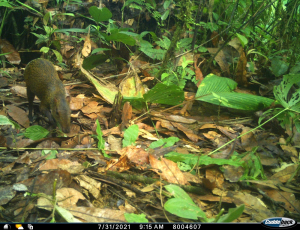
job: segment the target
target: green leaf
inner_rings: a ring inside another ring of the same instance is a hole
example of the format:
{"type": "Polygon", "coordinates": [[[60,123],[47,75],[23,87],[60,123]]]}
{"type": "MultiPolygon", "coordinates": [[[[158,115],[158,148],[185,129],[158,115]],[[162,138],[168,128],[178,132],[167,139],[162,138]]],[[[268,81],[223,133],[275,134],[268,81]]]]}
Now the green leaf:
{"type": "Polygon", "coordinates": [[[198,49],[198,52],[204,53],[208,51],[207,48],[206,48],[202,46],[201,45],[198,49]]]}
{"type": "Polygon", "coordinates": [[[243,204],[238,207],[234,208],[230,208],[227,214],[224,215],[220,217],[221,218],[217,221],[218,223],[223,222],[233,222],[231,221],[235,220],[243,213],[245,206],[244,204],[243,204]]]}
{"type": "Polygon", "coordinates": [[[108,51],[111,49],[105,48],[96,48],[98,49],[94,49],[91,54],[96,54],[94,53],[101,52],[108,51]]]}
{"type": "Polygon", "coordinates": [[[13,7],[13,6],[8,3],[10,2],[0,2],[0,7],[14,8],[13,7]]]}
{"type": "Polygon", "coordinates": [[[207,95],[210,95],[213,91],[214,93],[225,92],[231,92],[237,87],[237,83],[229,78],[221,77],[218,76],[213,74],[208,74],[203,80],[199,86],[196,94],[196,98],[199,97],[207,95]]]}
{"type": "Polygon", "coordinates": [[[176,185],[168,185],[164,186],[166,190],[172,194],[175,198],[179,198],[185,200],[185,202],[192,204],[194,203],[192,199],[190,197],[183,189],[176,185]]]}
{"type": "Polygon", "coordinates": [[[244,36],[238,33],[236,34],[241,43],[241,44],[243,47],[248,43],[248,39],[244,36]]]}
{"type": "Polygon", "coordinates": [[[274,89],[274,95],[276,99],[284,108],[288,108],[290,110],[300,113],[300,90],[297,86],[294,92],[290,95],[290,91],[293,85],[295,85],[300,82],[300,74],[290,74],[284,76],[282,81],[279,86],[275,86],[274,89]]]}
{"type": "Polygon", "coordinates": [[[171,213],[180,217],[196,220],[198,216],[199,217],[203,218],[205,220],[207,219],[205,213],[197,206],[186,192],[178,186],[174,185],[166,185],[165,187],[167,191],[171,193],[175,198],[172,198],[167,201],[164,205],[165,210],[166,210],[171,213]]]}
{"type": "Polygon", "coordinates": [[[60,33],[64,33],[69,34],[69,32],[82,33],[87,33],[89,32],[89,28],[88,27],[85,29],[76,28],[62,29],[57,29],[52,32],[60,33]]]}
{"type": "Polygon", "coordinates": [[[158,83],[150,90],[145,94],[144,95],[144,99],[148,102],[153,103],[157,103],[169,105],[176,105],[182,103],[184,100],[184,92],[178,86],[174,85],[167,86],[167,85],[160,83],[158,83]]]}
{"type": "Polygon", "coordinates": [[[150,148],[152,148],[153,149],[161,146],[164,145],[164,147],[168,147],[172,146],[181,139],[177,138],[178,137],[170,137],[168,138],[160,139],[156,141],[151,143],[149,147],[150,148]]]}
{"type": "Polygon", "coordinates": [[[130,145],[135,145],[135,143],[136,139],[137,141],[138,135],[139,130],[138,125],[133,125],[131,126],[127,129],[126,129],[124,133],[124,138],[122,142],[123,146],[123,147],[132,146],[130,145]]]}
{"type": "Polygon", "coordinates": [[[56,57],[60,64],[61,62],[62,64],[63,59],[61,54],[57,51],[52,49],[52,50],[56,57]]]}
{"type": "Polygon", "coordinates": [[[106,37],[107,40],[110,41],[114,41],[121,42],[128,45],[133,46],[135,45],[136,41],[135,39],[128,35],[124,33],[120,32],[119,32],[117,33],[116,33],[106,37]]]}
{"type": "Polygon", "coordinates": [[[96,54],[98,55],[93,55],[88,57],[84,59],[82,67],[87,70],[90,70],[95,67],[105,62],[108,58],[108,56],[104,54],[96,54]]]}
{"type": "Polygon", "coordinates": [[[161,17],[162,22],[163,21],[167,19],[169,15],[170,11],[171,10],[166,10],[162,16],[161,17]]]}
{"type": "MultiPolygon", "coordinates": [[[[140,50],[144,53],[149,57],[153,59],[162,60],[166,52],[166,50],[160,49],[155,49],[151,47],[147,46],[142,46],[142,43],[140,45],[141,45],[140,50]]],[[[143,43],[143,44],[147,44],[145,43],[143,43]]]]}
{"type": "Polygon", "coordinates": [[[146,215],[144,214],[140,214],[128,213],[124,213],[124,216],[127,222],[130,223],[146,223],[150,222],[146,219],[146,215]]]}
{"type": "Polygon", "coordinates": [[[196,94],[196,100],[204,101],[210,103],[217,105],[224,106],[231,108],[250,111],[259,110],[264,108],[270,106],[273,100],[268,98],[263,97],[249,94],[237,93],[233,92],[237,85],[237,83],[232,80],[228,78],[223,77],[219,77],[210,73],[201,83],[196,94]]]}
{"type": "Polygon", "coordinates": [[[50,155],[46,157],[47,160],[54,159],[55,159],[58,153],[57,150],[42,150],[42,151],[41,155],[44,156],[50,153],[50,155]]]}
{"type": "Polygon", "coordinates": [[[55,209],[60,216],[64,218],[64,220],[65,220],[69,223],[78,223],[83,222],[73,216],[73,214],[67,210],[63,208],[58,206],[59,205],[55,205],[55,209]]]}
{"type": "Polygon", "coordinates": [[[15,1],[17,2],[21,5],[29,9],[42,16],[44,15],[42,14],[38,11],[31,7],[26,4],[23,3],[17,0],[15,1]]]}
{"type": "Polygon", "coordinates": [[[49,131],[46,129],[38,125],[33,125],[35,126],[29,126],[31,127],[27,128],[24,134],[24,136],[32,140],[37,140],[41,139],[45,137],[49,134],[49,131]]]}
{"type": "Polygon", "coordinates": [[[164,9],[167,9],[171,3],[171,1],[169,0],[166,1],[165,0],[163,5],[164,9]]]}
{"type": "Polygon", "coordinates": [[[145,98],[139,98],[127,97],[123,97],[123,100],[124,102],[129,101],[132,106],[133,107],[140,110],[146,107],[146,103],[144,99],[145,98]]]}
{"type": "Polygon", "coordinates": [[[14,129],[15,127],[15,126],[13,122],[5,116],[1,115],[0,116],[0,125],[12,125],[13,127],[14,129]]]}
{"type": "Polygon", "coordinates": [[[197,164],[198,165],[209,165],[213,164],[220,165],[225,165],[242,166],[244,162],[239,159],[227,159],[213,158],[209,156],[205,155],[200,157],[196,155],[192,154],[182,154],[175,152],[171,152],[165,155],[166,158],[175,162],[179,162],[180,161],[190,165],[193,166],[197,164]]]}
{"type": "Polygon", "coordinates": [[[288,69],[289,64],[283,61],[279,58],[274,58],[273,60],[272,58],[271,66],[270,68],[272,72],[273,72],[276,77],[278,77],[286,73],[288,69]]]}
{"type": "Polygon", "coordinates": [[[39,50],[44,53],[48,53],[50,49],[49,47],[43,47],[39,50]]]}
{"type": "Polygon", "coordinates": [[[95,6],[91,6],[89,9],[89,12],[90,14],[96,22],[108,21],[112,16],[112,14],[109,9],[105,7],[101,9],[99,9],[99,8],[95,6]]]}

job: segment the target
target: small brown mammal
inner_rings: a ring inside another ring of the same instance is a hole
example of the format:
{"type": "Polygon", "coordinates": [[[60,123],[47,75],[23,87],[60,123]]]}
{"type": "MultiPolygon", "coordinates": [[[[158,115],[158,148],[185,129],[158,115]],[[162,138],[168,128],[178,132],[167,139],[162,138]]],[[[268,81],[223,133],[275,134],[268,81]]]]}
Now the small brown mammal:
{"type": "Polygon", "coordinates": [[[55,120],[61,127],[63,132],[67,133],[70,132],[70,109],[68,101],[66,98],[65,89],[52,63],[45,59],[39,58],[35,59],[28,63],[25,69],[24,76],[27,88],[27,95],[29,103],[29,118],[32,122],[32,114],[33,102],[35,95],[40,99],[40,112],[46,115],[49,119],[50,123],[56,127],[55,120]]]}

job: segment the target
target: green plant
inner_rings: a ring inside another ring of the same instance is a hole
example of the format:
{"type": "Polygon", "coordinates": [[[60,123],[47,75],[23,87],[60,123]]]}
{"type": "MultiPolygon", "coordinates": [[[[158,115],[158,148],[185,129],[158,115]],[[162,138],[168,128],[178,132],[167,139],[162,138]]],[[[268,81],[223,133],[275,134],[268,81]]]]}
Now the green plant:
{"type": "Polygon", "coordinates": [[[6,116],[0,115],[0,125],[11,125],[13,128],[20,129],[20,126],[15,122],[7,118],[6,116]]]}
{"type": "Polygon", "coordinates": [[[274,87],[274,95],[277,101],[275,101],[283,106],[283,108],[278,108],[270,109],[264,112],[263,116],[259,117],[259,124],[261,124],[262,120],[269,116],[275,116],[282,128],[292,127],[291,122],[294,124],[298,132],[300,132],[300,124],[299,120],[300,116],[300,89],[298,85],[300,81],[300,74],[288,74],[284,75],[283,79],[279,85],[274,87]]]}
{"type": "MultiPolygon", "coordinates": [[[[254,147],[249,153],[245,153],[248,155],[247,158],[247,163],[244,164],[243,167],[245,171],[244,172],[243,176],[239,179],[240,181],[245,180],[256,180],[261,179],[266,180],[267,178],[264,173],[263,167],[262,165],[259,157],[258,154],[256,154],[258,147],[254,147]]],[[[238,158],[243,158],[245,154],[241,154],[243,155],[238,156],[238,158]]]]}
{"type": "Polygon", "coordinates": [[[103,133],[102,133],[100,124],[97,118],[96,123],[96,131],[97,135],[96,137],[98,140],[98,145],[97,143],[98,150],[102,152],[103,153],[105,157],[109,157],[106,153],[104,149],[105,149],[105,141],[102,136],[103,136],[103,133]]]}
{"type": "Polygon", "coordinates": [[[244,205],[234,208],[229,210],[227,214],[223,215],[225,209],[222,209],[218,215],[214,218],[207,218],[205,213],[197,206],[186,192],[178,186],[174,185],[166,185],[165,188],[174,198],[169,198],[164,205],[164,209],[171,213],[180,217],[188,219],[197,220],[201,222],[231,222],[236,219],[242,214],[244,209],[244,205]]]}
{"type": "Polygon", "coordinates": [[[135,141],[136,141],[138,137],[139,129],[137,125],[133,125],[129,127],[125,130],[124,134],[124,138],[122,142],[124,148],[125,147],[132,145],[135,145],[135,141]]]}
{"type": "Polygon", "coordinates": [[[32,140],[39,140],[45,137],[49,134],[49,131],[46,129],[38,125],[36,125],[28,127],[25,131],[24,136],[32,140]]]}
{"type": "Polygon", "coordinates": [[[186,83],[187,80],[191,80],[196,86],[197,82],[195,78],[195,73],[189,68],[186,67],[191,63],[193,63],[193,61],[186,60],[186,59],[183,55],[182,60],[182,66],[178,66],[176,69],[176,71],[170,71],[170,73],[163,73],[161,77],[161,81],[167,85],[171,85],[172,84],[177,85],[182,89],[185,87],[186,83]]]}

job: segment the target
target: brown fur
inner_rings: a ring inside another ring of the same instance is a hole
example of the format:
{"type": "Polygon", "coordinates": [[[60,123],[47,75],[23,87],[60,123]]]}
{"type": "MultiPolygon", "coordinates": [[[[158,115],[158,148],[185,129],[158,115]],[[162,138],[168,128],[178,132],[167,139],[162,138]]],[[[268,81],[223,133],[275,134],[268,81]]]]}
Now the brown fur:
{"type": "Polygon", "coordinates": [[[70,111],[69,104],[66,98],[65,89],[52,63],[48,60],[39,58],[40,59],[35,59],[26,65],[24,76],[27,88],[27,95],[29,103],[29,118],[32,122],[32,110],[34,97],[35,95],[39,98],[41,102],[40,107],[40,111],[48,117],[51,124],[56,126],[55,120],[60,125],[63,131],[67,133],[70,132],[70,111]]]}

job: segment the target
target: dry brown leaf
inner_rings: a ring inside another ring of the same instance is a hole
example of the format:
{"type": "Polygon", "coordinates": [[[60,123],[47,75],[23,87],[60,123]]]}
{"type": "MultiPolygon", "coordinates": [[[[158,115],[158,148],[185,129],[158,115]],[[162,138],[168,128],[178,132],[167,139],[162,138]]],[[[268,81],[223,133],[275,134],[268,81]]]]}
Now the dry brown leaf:
{"type": "Polygon", "coordinates": [[[127,127],[131,124],[129,123],[132,118],[132,107],[130,103],[131,102],[125,102],[124,107],[123,105],[122,116],[122,123],[124,127],[127,127]]]}
{"type": "Polygon", "coordinates": [[[96,113],[100,112],[100,111],[103,106],[98,106],[98,102],[94,101],[90,101],[87,105],[81,108],[81,111],[85,114],[96,113]]]}
{"type": "Polygon", "coordinates": [[[79,95],[76,97],[71,97],[70,104],[70,109],[73,110],[79,110],[83,107],[84,99],[82,96],[78,97],[79,95]]]}
{"type": "Polygon", "coordinates": [[[138,148],[134,146],[127,146],[117,153],[121,155],[121,158],[126,155],[130,161],[138,165],[148,164],[149,162],[149,156],[148,152],[144,151],[142,148],[138,148]]]}
{"type": "Polygon", "coordinates": [[[0,39],[0,47],[2,51],[1,53],[9,53],[4,55],[10,63],[14,65],[19,65],[21,61],[20,55],[17,50],[13,47],[13,45],[6,40],[4,39],[0,39]]]}
{"type": "Polygon", "coordinates": [[[276,179],[283,183],[287,182],[289,180],[296,170],[298,166],[298,164],[294,164],[290,165],[286,167],[282,170],[274,174],[269,178],[271,179],[275,179],[276,181],[276,179]]]}
{"type": "Polygon", "coordinates": [[[122,148],[122,138],[116,138],[115,136],[111,135],[109,135],[107,139],[107,141],[110,145],[110,149],[114,151],[120,151],[122,148]]]}
{"type": "Polygon", "coordinates": [[[283,207],[288,211],[291,213],[295,213],[299,211],[297,210],[300,210],[300,202],[295,196],[295,194],[288,192],[281,191],[277,190],[269,189],[268,190],[264,190],[269,197],[275,201],[284,203],[283,207]]]}
{"type": "Polygon", "coordinates": [[[189,183],[186,179],[184,175],[180,170],[178,167],[178,165],[172,161],[168,160],[169,159],[162,158],[161,161],[156,159],[155,157],[150,154],[149,155],[149,160],[151,165],[153,169],[151,169],[160,175],[161,175],[163,179],[171,183],[184,185],[188,185],[189,183]]]}
{"type": "Polygon", "coordinates": [[[275,215],[275,213],[272,213],[267,207],[262,200],[257,197],[245,192],[228,192],[227,196],[233,198],[233,202],[237,205],[245,204],[245,207],[244,212],[252,216],[257,222],[261,222],[263,220],[275,215]]]}
{"type": "Polygon", "coordinates": [[[217,127],[215,124],[205,124],[201,126],[200,129],[213,129],[217,127]]]}
{"type": "Polygon", "coordinates": [[[206,178],[203,178],[203,183],[207,189],[213,190],[215,188],[222,188],[222,184],[224,183],[224,177],[222,173],[217,169],[215,168],[211,168],[213,169],[207,169],[206,172],[206,178]]]}
{"type": "Polygon", "coordinates": [[[129,160],[127,156],[126,155],[121,157],[117,160],[117,159],[110,160],[107,164],[106,170],[122,172],[130,169],[131,167],[130,161],[129,160]]]}
{"type": "Polygon", "coordinates": [[[39,170],[45,170],[60,169],[58,168],[63,169],[71,173],[79,173],[83,171],[84,169],[84,167],[80,164],[77,162],[73,162],[67,159],[51,159],[49,160],[48,160],[43,164],[40,165],[39,170]]]}
{"type": "MultiPolygon", "coordinates": [[[[259,146],[258,145],[258,144],[254,135],[253,132],[251,132],[241,137],[241,143],[242,147],[246,149],[247,151],[251,151],[253,147],[259,146]]],[[[247,132],[252,129],[249,127],[244,127],[242,133],[240,134],[243,134],[247,132]]]]}
{"type": "Polygon", "coordinates": [[[85,38],[84,46],[83,47],[82,51],[82,55],[86,57],[89,56],[90,52],[91,54],[91,44],[90,35],[89,32],[85,38]]]}
{"type": "Polygon", "coordinates": [[[124,215],[125,211],[114,210],[110,209],[103,209],[91,207],[72,207],[67,210],[69,211],[76,217],[80,219],[85,222],[95,222],[102,223],[106,222],[115,223],[122,223],[126,222],[124,215]]]}
{"type": "Polygon", "coordinates": [[[73,207],[71,206],[76,206],[78,200],[86,200],[86,199],[83,195],[83,194],[76,190],[72,188],[59,188],[61,189],[57,189],[56,194],[57,202],[58,205],[64,208],[73,207]]]}
{"type": "Polygon", "coordinates": [[[30,124],[29,119],[27,113],[23,110],[13,105],[8,105],[6,106],[8,110],[7,111],[10,117],[14,118],[12,119],[14,120],[22,126],[26,128],[28,128],[30,124]]]}
{"type": "Polygon", "coordinates": [[[96,181],[96,180],[85,175],[80,175],[74,178],[78,183],[79,183],[81,187],[88,191],[95,199],[97,199],[99,198],[101,194],[100,195],[101,187],[101,182],[96,181]]]}

